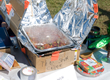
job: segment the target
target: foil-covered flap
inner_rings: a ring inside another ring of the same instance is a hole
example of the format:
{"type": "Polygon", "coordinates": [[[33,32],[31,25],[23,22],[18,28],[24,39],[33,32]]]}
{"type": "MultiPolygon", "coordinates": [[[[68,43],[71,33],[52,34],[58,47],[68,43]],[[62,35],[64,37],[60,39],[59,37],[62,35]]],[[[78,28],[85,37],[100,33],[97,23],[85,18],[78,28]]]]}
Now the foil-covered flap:
{"type": "Polygon", "coordinates": [[[73,41],[76,41],[74,42],[78,44],[76,45],[81,45],[84,40],[90,31],[93,24],[96,19],[94,17],[95,12],[94,14],[93,2],[94,3],[98,2],[95,0],[73,0],[75,1],[71,0],[67,0],[64,4],[62,8],[55,16],[53,20],[53,22],[65,32],[73,41]]]}
{"type": "Polygon", "coordinates": [[[39,24],[43,24],[48,23],[52,21],[52,18],[46,4],[46,1],[44,0],[38,0],[38,2],[37,0],[35,4],[34,2],[36,1],[32,1],[32,5],[31,6],[31,2],[28,7],[25,11],[24,15],[21,21],[20,27],[28,26],[36,24],[36,25],[39,24]]]}

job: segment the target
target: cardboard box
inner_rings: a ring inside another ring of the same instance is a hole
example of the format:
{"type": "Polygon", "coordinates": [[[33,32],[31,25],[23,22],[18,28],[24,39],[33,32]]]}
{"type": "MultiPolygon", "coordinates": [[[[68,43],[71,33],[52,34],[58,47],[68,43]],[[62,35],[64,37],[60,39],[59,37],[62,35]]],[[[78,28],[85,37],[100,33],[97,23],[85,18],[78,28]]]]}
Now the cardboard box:
{"type": "MultiPolygon", "coordinates": [[[[38,57],[38,56],[34,54],[30,51],[27,49],[26,48],[27,52],[27,55],[29,58],[31,62],[36,68],[39,74],[40,73],[50,71],[63,68],[68,66],[75,63],[73,62],[75,61],[74,58],[77,59],[79,59],[79,56],[80,50],[78,50],[76,58],[75,55],[76,52],[70,49],[66,50],[64,50],[61,52],[60,52],[58,60],[54,61],[51,61],[51,57],[53,56],[49,55],[44,57],[38,57]]],[[[24,5],[18,0],[10,0],[10,4],[11,3],[14,10],[14,17],[11,18],[10,23],[10,27],[16,36],[17,36],[18,28],[19,25],[24,12],[24,5]]],[[[0,11],[0,13],[4,18],[5,20],[5,17],[8,17],[6,16],[4,16],[6,15],[1,12],[3,11],[0,11]]],[[[50,54],[53,52],[49,53],[50,54]]]]}
{"type": "MultiPolygon", "coordinates": [[[[16,16],[16,14],[15,14],[15,17],[17,17],[16,20],[13,19],[14,17],[11,18],[11,20],[10,20],[10,27],[11,29],[17,37],[18,28],[20,21],[19,18],[16,16]],[[15,23],[15,22],[17,22],[15,23]],[[16,24],[17,23],[17,24],[16,24]]],[[[2,15],[3,18],[4,18],[5,21],[6,16],[2,13],[2,11],[0,11],[0,15],[2,15]]]]}
{"type": "MultiPolygon", "coordinates": [[[[43,57],[39,57],[35,54],[34,54],[30,51],[27,49],[26,48],[28,59],[29,57],[29,60],[32,64],[33,65],[36,67],[37,71],[37,73],[41,73],[54,70],[60,69],[68,66],[72,64],[74,64],[75,61],[79,59],[80,50],[74,51],[76,50],[66,49],[62,50],[59,54],[58,60],[52,61],[51,62],[52,55],[45,56],[43,57]]],[[[51,54],[54,52],[49,52],[51,53],[47,53],[47,54],[51,54]]]]}
{"type": "MultiPolygon", "coordinates": [[[[14,18],[13,16],[10,20],[10,27],[16,36],[17,36],[17,34],[20,22],[24,13],[24,5],[18,0],[10,0],[10,4],[11,3],[14,10],[14,18]]],[[[6,16],[7,18],[6,14],[3,14],[3,13],[0,9],[0,15],[2,15],[5,21],[6,16]]],[[[4,0],[2,0],[2,2],[0,2],[0,7],[3,1],[4,0]]]]}
{"type": "Polygon", "coordinates": [[[3,48],[5,49],[0,49],[0,52],[9,53],[11,53],[11,49],[9,48],[3,48]]]}

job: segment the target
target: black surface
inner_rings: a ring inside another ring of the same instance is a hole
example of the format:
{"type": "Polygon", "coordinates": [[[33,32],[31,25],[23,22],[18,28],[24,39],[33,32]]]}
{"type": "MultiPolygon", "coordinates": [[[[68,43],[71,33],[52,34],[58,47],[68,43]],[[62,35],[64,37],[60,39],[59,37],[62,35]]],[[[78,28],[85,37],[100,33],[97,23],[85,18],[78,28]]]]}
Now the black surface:
{"type": "Polygon", "coordinates": [[[6,31],[8,31],[9,36],[15,36],[15,35],[11,29],[10,28],[6,31]]]}
{"type": "Polygon", "coordinates": [[[8,48],[14,45],[12,43],[11,41],[7,31],[5,27],[0,27],[0,49],[4,48],[8,48]]]}
{"type": "MultiPolygon", "coordinates": [[[[18,47],[18,48],[11,47],[11,54],[14,56],[18,63],[22,63],[26,65],[30,66],[30,65],[24,54],[21,50],[19,46],[18,47]]],[[[18,45],[18,44],[17,43],[17,45],[18,45]]]]}

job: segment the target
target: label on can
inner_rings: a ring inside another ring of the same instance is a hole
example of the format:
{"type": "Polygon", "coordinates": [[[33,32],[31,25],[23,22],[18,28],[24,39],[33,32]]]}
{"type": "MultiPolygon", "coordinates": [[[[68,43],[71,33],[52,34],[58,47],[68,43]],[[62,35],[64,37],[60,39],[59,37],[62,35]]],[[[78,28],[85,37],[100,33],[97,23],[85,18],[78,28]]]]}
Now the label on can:
{"type": "Polygon", "coordinates": [[[34,71],[34,69],[30,67],[27,67],[23,69],[22,72],[24,75],[32,75],[34,71]]]}

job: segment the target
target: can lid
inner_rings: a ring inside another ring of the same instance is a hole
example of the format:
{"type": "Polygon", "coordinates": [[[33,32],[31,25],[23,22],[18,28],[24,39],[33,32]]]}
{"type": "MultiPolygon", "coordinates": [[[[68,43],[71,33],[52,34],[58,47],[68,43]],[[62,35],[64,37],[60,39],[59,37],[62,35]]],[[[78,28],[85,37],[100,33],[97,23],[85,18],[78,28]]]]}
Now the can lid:
{"type": "Polygon", "coordinates": [[[100,33],[100,28],[96,26],[93,26],[90,32],[90,34],[95,35],[99,35],[100,33]]]}
{"type": "Polygon", "coordinates": [[[22,69],[22,73],[25,75],[31,75],[35,73],[35,69],[31,67],[26,67],[22,69]]]}

